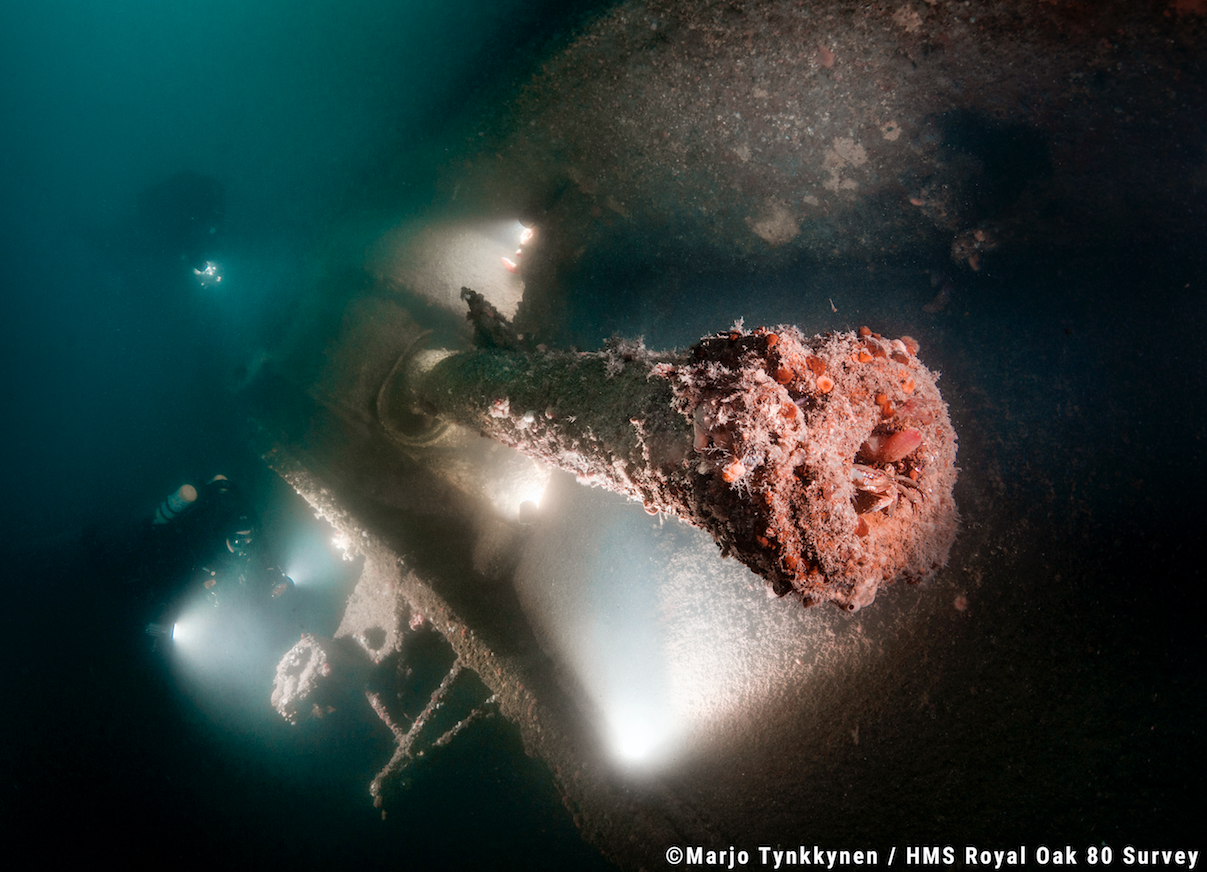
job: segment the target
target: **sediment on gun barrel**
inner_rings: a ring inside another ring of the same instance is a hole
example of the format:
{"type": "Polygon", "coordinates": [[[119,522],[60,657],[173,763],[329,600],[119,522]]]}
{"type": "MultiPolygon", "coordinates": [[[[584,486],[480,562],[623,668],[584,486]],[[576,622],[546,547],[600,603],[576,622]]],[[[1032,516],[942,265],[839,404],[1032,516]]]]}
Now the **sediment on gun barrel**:
{"type": "Polygon", "coordinates": [[[708,531],[723,550],[764,578],[778,596],[795,592],[807,606],[829,601],[853,611],[872,602],[880,585],[898,579],[923,580],[944,564],[959,522],[954,500],[956,438],[933,374],[917,359],[918,344],[908,337],[890,340],[867,329],[805,338],[795,327],[737,328],[706,337],[685,352],[653,353],[637,341],[615,340],[600,352],[541,351],[495,348],[435,356],[408,380],[417,402],[426,412],[451,419],[522,452],[576,474],[582,482],[605,487],[641,501],[649,513],[668,512],[708,531]]]}

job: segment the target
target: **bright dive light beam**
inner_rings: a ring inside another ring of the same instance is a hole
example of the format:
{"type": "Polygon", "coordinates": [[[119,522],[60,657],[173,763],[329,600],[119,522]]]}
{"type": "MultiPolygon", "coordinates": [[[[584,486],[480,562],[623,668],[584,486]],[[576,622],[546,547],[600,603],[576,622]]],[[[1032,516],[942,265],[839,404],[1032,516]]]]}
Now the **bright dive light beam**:
{"type": "Polygon", "coordinates": [[[611,743],[614,753],[621,761],[632,764],[650,763],[666,743],[668,736],[667,725],[656,717],[651,717],[649,712],[642,712],[636,709],[625,709],[612,716],[610,721],[611,743]]]}
{"type": "Polygon", "coordinates": [[[460,288],[468,285],[485,294],[506,317],[513,317],[520,303],[524,286],[521,278],[504,267],[500,259],[507,258],[519,268],[520,258],[516,257],[517,248],[523,247],[524,226],[516,219],[466,219],[441,222],[427,220],[391,230],[378,244],[374,268],[403,284],[418,289],[434,302],[459,312],[461,308],[460,288]]]}
{"type": "Polygon", "coordinates": [[[178,648],[191,649],[196,645],[200,634],[197,620],[190,616],[183,616],[173,624],[172,637],[173,642],[178,648]]]}
{"type": "Polygon", "coordinates": [[[338,548],[343,559],[347,560],[351,542],[346,533],[338,531],[327,541],[325,533],[320,533],[308,525],[299,525],[292,530],[281,568],[286,576],[298,587],[321,586],[332,583],[338,564],[333,559],[330,547],[338,548]]]}
{"type": "Polygon", "coordinates": [[[199,636],[197,622],[193,616],[184,615],[172,625],[171,636],[173,643],[177,648],[190,649],[195,646],[199,636]]]}
{"type": "Polygon", "coordinates": [[[540,506],[552,472],[550,467],[519,454],[508,453],[498,460],[497,474],[484,484],[485,494],[496,510],[506,517],[513,519],[525,516],[524,504],[529,503],[534,511],[540,506]]]}
{"type": "Polygon", "coordinates": [[[172,627],[171,634],[174,646],[178,651],[187,652],[190,657],[196,657],[212,645],[215,628],[221,625],[217,610],[203,600],[192,602],[185,607],[172,627]]]}
{"type": "Polygon", "coordinates": [[[293,581],[294,585],[300,587],[308,586],[316,581],[318,574],[315,570],[312,561],[296,556],[284,569],[284,575],[293,581]]]}

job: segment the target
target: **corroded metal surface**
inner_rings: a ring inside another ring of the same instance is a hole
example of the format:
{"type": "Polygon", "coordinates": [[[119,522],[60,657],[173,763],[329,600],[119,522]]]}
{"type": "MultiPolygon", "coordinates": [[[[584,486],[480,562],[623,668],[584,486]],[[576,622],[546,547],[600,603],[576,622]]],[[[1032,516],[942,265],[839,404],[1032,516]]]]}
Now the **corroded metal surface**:
{"type": "Polygon", "coordinates": [[[445,357],[413,386],[426,407],[534,457],[576,474],[583,483],[599,485],[642,501],[647,511],[672,514],[708,531],[723,549],[763,577],[780,596],[794,591],[806,605],[831,601],[853,611],[872,602],[879,586],[894,579],[925,579],[946,562],[958,520],[954,499],[956,438],[933,374],[917,359],[915,341],[888,340],[871,330],[806,338],[791,326],[747,332],[740,327],[703,340],[686,353],[652,353],[637,342],[614,342],[606,351],[594,353],[478,350],[445,357]],[[861,494],[881,490],[873,502],[861,494]]]}

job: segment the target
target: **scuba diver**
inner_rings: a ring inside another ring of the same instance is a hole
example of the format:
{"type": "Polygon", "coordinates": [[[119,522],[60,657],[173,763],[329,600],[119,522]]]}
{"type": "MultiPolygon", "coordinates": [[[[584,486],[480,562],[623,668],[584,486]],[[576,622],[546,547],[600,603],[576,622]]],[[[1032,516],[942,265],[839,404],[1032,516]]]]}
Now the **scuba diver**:
{"type": "Polygon", "coordinates": [[[154,184],[148,185],[138,193],[136,205],[136,235],[142,252],[168,264],[183,262],[199,279],[215,278],[209,258],[216,245],[225,219],[226,201],[224,185],[216,179],[193,171],[180,171],[154,184]]]}
{"type": "Polygon", "coordinates": [[[144,529],[142,543],[144,587],[156,616],[143,629],[157,641],[171,637],[183,608],[203,597],[210,607],[225,610],[253,609],[287,596],[294,586],[293,581],[277,566],[267,560],[258,546],[258,527],[252,510],[232,481],[218,474],[199,490],[186,483],[166,498],[144,529]]]}

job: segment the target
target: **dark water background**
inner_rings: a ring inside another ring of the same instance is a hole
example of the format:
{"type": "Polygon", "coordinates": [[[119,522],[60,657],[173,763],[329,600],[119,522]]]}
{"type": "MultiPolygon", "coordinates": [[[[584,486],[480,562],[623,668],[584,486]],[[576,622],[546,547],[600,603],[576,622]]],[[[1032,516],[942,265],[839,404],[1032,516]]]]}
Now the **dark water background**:
{"type": "MultiPolygon", "coordinates": [[[[0,238],[4,480],[0,519],[9,565],[3,569],[3,819],[25,848],[51,858],[70,842],[136,863],[187,857],[340,866],[591,868],[604,862],[580,840],[541,763],[524,757],[517,734],[502,720],[465,734],[434,767],[418,767],[408,802],[383,825],[364,788],[389,752],[388,736],[359,720],[337,733],[287,729],[263,702],[262,671],[279,657],[278,647],[216,690],[169,671],[149,652],[124,584],[133,564],[121,544],[171,488],[222,471],[241,482],[266,522],[322,543],[324,532],[245,447],[228,390],[234,351],[271,341],[305,280],[305,258],[338,216],[374,198],[371,167],[411,148],[420,160],[447,125],[488,110],[589,4],[472,4],[210,2],[196,4],[52,2],[0,12],[0,137],[4,222],[0,238]],[[139,192],[184,168],[220,179],[226,188],[225,219],[212,244],[230,271],[225,287],[202,289],[181,271],[178,251],[152,244],[135,208],[139,192]]],[[[960,289],[947,318],[918,325],[927,364],[939,370],[961,441],[961,503],[975,543],[994,524],[1026,557],[993,576],[1008,554],[960,554],[993,577],[977,607],[1000,620],[979,661],[950,666],[952,683],[992,670],[1002,694],[986,711],[1015,710],[1014,698],[1035,707],[1033,731],[1010,734],[974,717],[931,739],[966,748],[991,737],[997,748],[956,766],[993,835],[1029,837],[1073,780],[1086,810],[1118,827],[1130,819],[1164,840],[1182,838],[1203,771],[1201,602],[1205,420],[1201,338],[1206,328],[1202,253],[1145,248],[1078,253],[1060,261],[1006,260],[960,289]]],[[[652,347],[680,344],[741,316],[750,324],[798,319],[801,298],[871,299],[849,272],[799,281],[787,275],[695,277],[677,294],[629,258],[583,264],[571,323],[586,340],[642,332],[652,347]]],[[[331,632],[354,574],[319,544],[327,586],[306,594],[282,632],[331,632]]],[[[954,787],[910,781],[898,801],[873,790],[849,810],[905,827],[913,804],[954,787]]],[[[923,279],[875,305],[879,317],[908,324],[932,290],[923,279]]]]}
{"type": "Polygon", "coordinates": [[[149,480],[180,469],[179,457],[215,456],[223,401],[213,394],[226,347],[245,332],[263,329],[301,283],[300,261],[338,214],[373,195],[373,164],[422,150],[431,139],[508,92],[542,48],[582,13],[582,4],[405,4],[371,1],[357,4],[208,2],[181,8],[138,2],[99,5],[64,3],[5,10],[3,33],[3,200],[5,204],[3,328],[4,406],[15,412],[4,436],[15,463],[8,483],[26,499],[3,507],[6,528],[23,535],[78,523],[102,505],[129,507],[149,480]],[[215,178],[226,188],[225,218],[209,253],[222,258],[234,282],[208,298],[177,269],[176,250],[149,242],[136,210],[139,192],[184,169],[215,178]],[[62,483],[70,483],[72,499],[63,500],[62,483]]]}
{"type": "MultiPolygon", "coordinates": [[[[3,706],[2,827],[16,857],[86,853],[139,864],[187,857],[349,867],[361,861],[446,869],[510,858],[555,868],[600,862],[579,838],[541,766],[523,755],[515,731],[494,723],[451,750],[449,765],[415,783],[416,802],[384,826],[365,786],[389,754],[389,737],[361,722],[324,738],[288,730],[266,704],[264,681],[283,647],[238,675],[202,691],[152,657],[127,585],[138,561],[122,548],[168,490],[221,471],[240,483],[269,527],[275,518],[322,544],[326,534],[244,446],[229,391],[233,352],[269,340],[306,280],[301,261],[341,213],[374,196],[371,167],[430,147],[450,127],[487,110],[589,9],[586,3],[233,2],[173,3],[121,2],[6,5],[0,15],[0,253],[0,361],[6,470],[0,519],[6,545],[2,618],[8,669],[3,706]],[[181,252],[137,211],[139,193],[182,170],[218,179],[226,189],[224,219],[206,249],[228,269],[227,285],[200,289],[180,259],[181,252]]],[[[325,562],[327,591],[302,600],[302,613],[290,627],[332,633],[353,576],[336,562],[325,562]]]]}

